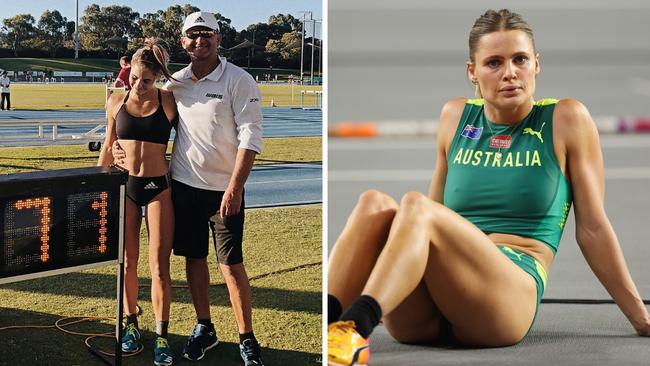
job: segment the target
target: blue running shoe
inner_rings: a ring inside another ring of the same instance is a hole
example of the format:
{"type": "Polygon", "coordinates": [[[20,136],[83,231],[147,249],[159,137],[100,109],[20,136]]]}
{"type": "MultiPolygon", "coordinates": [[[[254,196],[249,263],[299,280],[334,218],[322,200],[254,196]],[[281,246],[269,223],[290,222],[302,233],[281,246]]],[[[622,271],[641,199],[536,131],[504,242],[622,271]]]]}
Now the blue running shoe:
{"type": "Polygon", "coordinates": [[[189,360],[195,361],[200,360],[204,357],[206,351],[216,346],[219,342],[216,333],[214,329],[210,330],[203,324],[196,324],[196,325],[183,350],[183,357],[189,360]]]}
{"type": "Polygon", "coordinates": [[[160,366],[169,366],[173,364],[173,353],[170,347],[166,338],[161,337],[157,337],[154,346],[154,364],[160,366]]]}
{"type": "Polygon", "coordinates": [[[261,349],[256,339],[252,338],[244,340],[239,346],[240,348],[240,354],[244,362],[245,366],[264,366],[261,357],[261,349]]]}
{"type": "Polygon", "coordinates": [[[122,342],[121,346],[123,352],[128,353],[133,353],[137,351],[141,346],[139,341],[141,337],[140,333],[135,324],[131,323],[126,326],[125,333],[121,341],[122,342]]]}

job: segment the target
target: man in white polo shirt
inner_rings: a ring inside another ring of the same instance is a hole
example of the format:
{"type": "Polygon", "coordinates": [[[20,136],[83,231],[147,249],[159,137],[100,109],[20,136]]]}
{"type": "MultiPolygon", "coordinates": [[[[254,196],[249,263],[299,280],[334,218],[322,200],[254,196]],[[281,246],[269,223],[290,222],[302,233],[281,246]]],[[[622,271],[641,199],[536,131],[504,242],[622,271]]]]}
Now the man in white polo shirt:
{"type": "MultiPolygon", "coordinates": [[[[226,281],[240,336],[240,354],[246,366],[263,365],[260,355],[260,347],[253,333],[251,309],[251,291],[242,256],[242,243],[244,219],[244,185],[252,168],[255,157],[262,150],[262,128],[261,97],[255,80],[245,71],[216,54],[222,38],[217,20],[211,12],[194,12],[187,17],[182,28],[181,44],[190,56],[192,62],[189,66],[175,73],[165,88],[172,91],[176,100],[179,116],[170,168],[175,221],[173,253],[186,257],[186,273],[198,321],[182,352],[183,357],[192,360],[201,360],[206,351],[219,343],[211,319],[208,293],[209,283],[209,271],[206,258],[208,254],[208,227],[210,227],[215,244],[219,266],[226,281]]],[[[118,145],[114,145],[114,157],[118,160],[123,156],[118,145]]]]}
{"type": "Polygon", "coordinates": [[[262,150],[262,115],[259,89],[250,74],[216,54],[222,38],[217,21],[212,13],[196,12],[187,17],[182,28],[182,45],[192,60],[191,64],[173,75],[179,82],[171,81],[166,87],[175,94],[180,117],[171,162],[172,192],[175,210],[174,254],[186,256],[186,271],[198,322],[183,351],[183,356],[192,360],[202,359],[205,351],[219,343],[211,321],[208,292],[209,272],[207,263],[208,245],[207,227],[211,227],[216,246],[219,265],[226,281],[240,336],[240,353],[246,365],[262,365],[259,346],[253,334],[251,310],[251,291],[242,256],[242,243],[244,219],[244,185],[252,168],[255,157],[262,150]]]}

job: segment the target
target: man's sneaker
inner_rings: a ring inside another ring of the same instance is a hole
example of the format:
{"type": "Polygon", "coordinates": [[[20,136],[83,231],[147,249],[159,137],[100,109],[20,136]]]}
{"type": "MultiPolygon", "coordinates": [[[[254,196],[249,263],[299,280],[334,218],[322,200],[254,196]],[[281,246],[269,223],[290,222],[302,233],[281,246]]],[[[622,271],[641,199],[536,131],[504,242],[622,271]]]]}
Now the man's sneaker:
{"type": "Polygon", "coordinates": [[[252,338],[244,340],[239,346],[240,348],[240,354],[244,362],[245,366],[264,366],[261,357],[261,349],[256,339],[252,338]]]}
{"type": "Polygon", "coordinates": [[[141,346],[139,341],[141,336],[139,331],[133,322],[126,326],[125,333],[121,341],[122,351],[126,353],[132,353],[138,351],[141,346]]]}
{"type": "Polygon", "coordinates": [[[183,350],[183,357],[190,360],[195,361],[202,359],[204,356],[206,351],[216,346],[219,342],[216,333],[214,329],[210,330],[203,324],[197,324],[189,338],[183,350]]]}
{"type": "Polygon", "coordinates": [[[173,353],[170,347],[166,338],[161,337],[157,337],[154,346],[154,364],[160,366],[169,366],[173,364],[173,353]]]}
{"type": "Polygon", "coordinates": [[[357,332],[353,321],[339,321],[328,325],[328,366],[347,366],[354,365],[365,366],[368,362],[370,358],[369,341],[365,339],[357,332]]]}

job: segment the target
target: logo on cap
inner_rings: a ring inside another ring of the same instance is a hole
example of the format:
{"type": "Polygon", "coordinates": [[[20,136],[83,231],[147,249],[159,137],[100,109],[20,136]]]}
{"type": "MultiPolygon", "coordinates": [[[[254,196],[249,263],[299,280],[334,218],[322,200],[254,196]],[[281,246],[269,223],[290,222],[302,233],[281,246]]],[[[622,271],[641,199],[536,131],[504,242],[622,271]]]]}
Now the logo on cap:
{"type": "Polygon", "coordinates": [[[205,23],[204,19],[200,16],[195,20],[195,23],[205,23]]]}

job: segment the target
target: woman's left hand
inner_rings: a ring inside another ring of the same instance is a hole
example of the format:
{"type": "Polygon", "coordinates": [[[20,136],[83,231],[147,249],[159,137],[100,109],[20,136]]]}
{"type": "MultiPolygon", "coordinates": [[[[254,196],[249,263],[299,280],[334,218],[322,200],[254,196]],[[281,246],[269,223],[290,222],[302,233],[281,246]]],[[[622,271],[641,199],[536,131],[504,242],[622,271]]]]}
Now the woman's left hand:
{"type": "Polygon", "coordinates": [[[648,325],[643,328],[637,329],[637,333],[639,336],[650,337],[650,325],[648,325]]]}
{"type": "Polygon", "coordinates": [[[636,331],[639,336],[643,336],[650,337],[650,315],[646,313],[646,317],[644,321],[640,324],[635,326],[636,331]]]}

